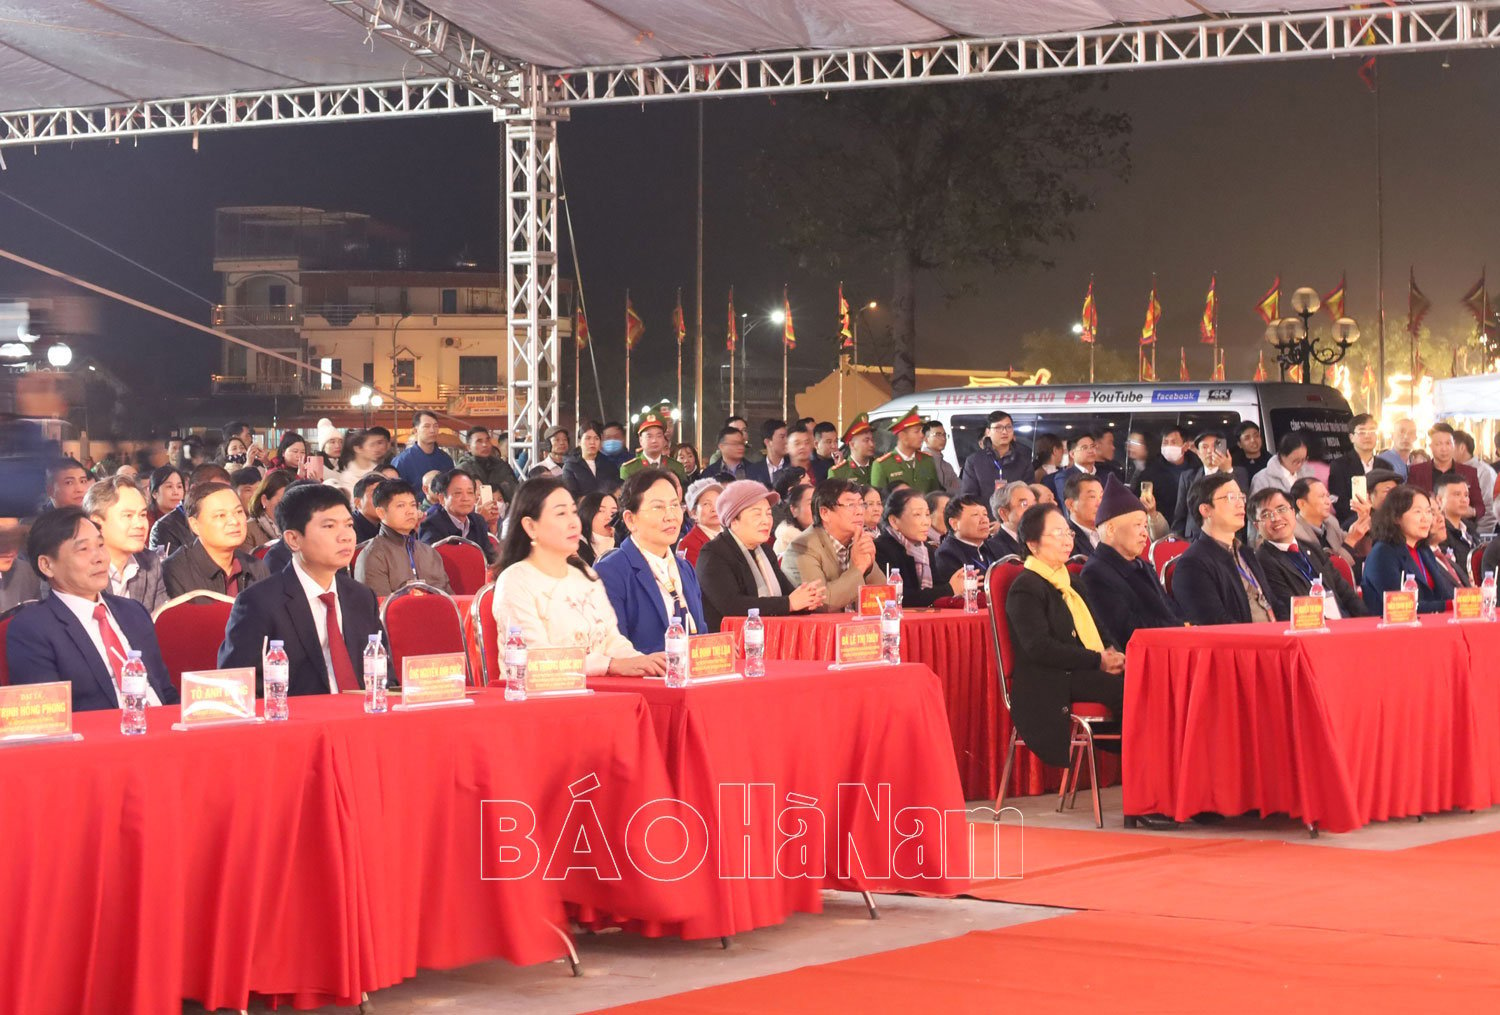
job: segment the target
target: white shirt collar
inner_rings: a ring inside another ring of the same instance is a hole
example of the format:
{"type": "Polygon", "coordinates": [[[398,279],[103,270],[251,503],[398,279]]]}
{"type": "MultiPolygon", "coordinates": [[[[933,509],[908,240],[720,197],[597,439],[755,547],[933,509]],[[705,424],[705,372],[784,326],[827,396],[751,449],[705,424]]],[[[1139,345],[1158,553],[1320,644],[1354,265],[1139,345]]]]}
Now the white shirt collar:
{"type": "Polygon", "coordinates": [[[124,567],[118,571],[111,562],[109,572],[111,591],[117,594],[123,594],[123,591],[128,584],[140,571],[140,564],[132,554],[127,560],[124,567]]]}
{"type": "Polygon", "coordinates": [[[54,596],[74,614],[87,629],[94,624],[94,612],[97,605],[102,602],[102,598],[97,597],[91,600],[72,594],[62,592],[54,587],[51,591],[54,596]]]}
{"type": "Polygon", "coordinates": [[[317,600],[319,596],[331,591],[337,596],[337,588],[336,579],[331,581],[328,588],[321,588],[316,582],[301,566],[298,558],[293,554],[292,565],[302,587],[310,600],[317,600]]]}

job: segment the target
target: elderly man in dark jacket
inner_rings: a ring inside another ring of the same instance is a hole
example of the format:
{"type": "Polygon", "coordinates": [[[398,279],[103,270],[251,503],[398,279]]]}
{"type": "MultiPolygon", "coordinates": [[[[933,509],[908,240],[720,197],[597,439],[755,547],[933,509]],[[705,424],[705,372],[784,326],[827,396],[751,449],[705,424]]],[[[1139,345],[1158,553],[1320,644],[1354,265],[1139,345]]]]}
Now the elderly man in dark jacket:
{"type": "Polygon", "coordinates": [[[1188,491],[1188,508],[1199,520],[1201,535],[1176,562],[1171,584],[1171,595],[1187,622],[1196,625],[1266,622],[1274,619],[1267,593],[1267,581],[1256,556],[1238,539],[1246,517],[1246,497],[1232,473],[1214,472],[1197,479],[1188,491]]]}
{"type": "Polygon", "coordinates": [[[1101,542],[1081,573],[1084,596],[1103,636],[1117,645],[1126,646],[1136,629],[1177,626],[1184,623],[1175,606],[1167,598],[1152,568],[1141,557],[1149,543],[1149,523],[1145,505],[1112,474],[1107,479],[1097,518],[1101,542]]]}

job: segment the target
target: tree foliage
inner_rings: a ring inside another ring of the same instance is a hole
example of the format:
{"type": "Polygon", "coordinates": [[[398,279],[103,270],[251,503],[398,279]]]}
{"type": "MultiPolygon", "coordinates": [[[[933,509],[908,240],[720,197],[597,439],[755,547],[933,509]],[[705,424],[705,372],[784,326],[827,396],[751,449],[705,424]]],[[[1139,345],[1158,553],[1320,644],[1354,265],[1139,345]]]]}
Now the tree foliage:
{"type": "Polygon", "coordinates": [[[893,391],[901,395],[914,389],[916,282],[920,272],[940,271],[950,297],[993,272],[1049,264],[1048,247],[1073,238],[1077,217],[1092,207],[1091,187],[1103,178],[1127,175],[1130,117],[1093,104],[1100,86],[1096,80],[1045,80],[886,89],[784,100],[784,128],[759,157],[757,174],[778,217],[783,243],[805,264],[837,269],[880,264],[892,274],[893,391]]]}

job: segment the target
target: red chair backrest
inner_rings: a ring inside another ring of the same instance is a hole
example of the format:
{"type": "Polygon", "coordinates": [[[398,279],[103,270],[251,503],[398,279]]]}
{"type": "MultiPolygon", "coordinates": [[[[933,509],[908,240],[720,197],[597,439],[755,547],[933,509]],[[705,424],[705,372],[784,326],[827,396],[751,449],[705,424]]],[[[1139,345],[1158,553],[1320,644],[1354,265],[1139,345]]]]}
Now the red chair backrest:
{"type": "Polygon", "coordinates": [[[13,613],[0,618],[0,686],[8,686],[10,682],[5,650],[5,635],[13,615],[13,613]]]}
{"type": "Polygon", "coordinates": [[[494,583],[489,583],[476,595],[466,616],[464,628],[471,666],[476,683],[482,685],[499,683],[500,671],[500,655],[497,624],[493,612],[494,583]]]}
{"type": "Polygon", "coordinates": [[[251,551],[251,555],[258,560],[263,560],[267,554],[272,548],[280,543],[279,538],[260,545],[255,548],[251,551]]]}
{"type": "Polygon", "coordinates": [[[1067,561],[1066,568],[1072,576],[1076,576],[1080,575],[1085,565],[1086,560],[1074,558],[1067,561]]]}
{"type": "Polygon", "coordinates": [[[366,540],[357,544],[349,562],[348,569],[349,573],[353,576],[355,566],[362,552],[368,547],[370,540],[366,540]]]}
{"type": "Polygon", "coordinates": [[[1476,547],[1472,552],[1469,562],[1469,575],[1472,582],[1477,585],[1482,583],[1484,576],[1481,571],[1483,559],[1487,544],[1476,547]]]}
{"type": "Polygon", "coordinates": [[[1354,572],[1348,561],[1338,554],[1330,554],[1329,559],[1331,564],[1344,578],[1351,586],[1355,586],[1354,572]]]}
{"type": "Polygon", "coordinates": [[[387,597],[381,608],[381,619],[390,644],[390,674],[399,681],[402,671],[402,661],[406,656],[445,653],[456,653],[467,654],[462,621],[457,607],[452,598],[430,585],[412,581],[387,597]]]}
{"type": "Polygon", "coordinates": [[[1165,592],[1170,596],[1172,592],[1172,576],[1179,558],[1177,557],[1172,557],[1163,564],[1162,571],[1162,579],[1165,592]]]}
{"type": "Polygon", "coordinates": [[[1190,546],[1189,542],[1175,536],[1167,536],[1153,543],[1148,550],[1148,558],[1152,567],[1160,575],[1164,574],[1164,567],[1166,563],[1185,552],[1190,546]]]}
{"type": "Polygon", "coordinates": [[[1006,599],[1011,586],[1024,567],[1015,563],[998,562],[990,566],[986,576],[985,586],[992,637],[999,672],[997,676],[1002,693],[1002,699],[1008,714],[1010,708],[1008,678],[1014,666],[1014,650],[1005,610],[1006,599]]]}
{"type": "Polygon", "coordinates": [[[205,596],[198,596],[186,601],[163,607],[159,610],[154,622],[159,648],[174,686],[180,687],[182,672],[216,669],[218,665],[218,654],[233,604],[205,596]]]}
{"type": "Polygon", "coordinates": [[[476,595],[484,585],[486,577],[486,560],[483,552],[477,545],[467,541],[441,543],[434,546],[441,557],[445,571],[448,577],[451,591],[455,595],[476,595]]]}

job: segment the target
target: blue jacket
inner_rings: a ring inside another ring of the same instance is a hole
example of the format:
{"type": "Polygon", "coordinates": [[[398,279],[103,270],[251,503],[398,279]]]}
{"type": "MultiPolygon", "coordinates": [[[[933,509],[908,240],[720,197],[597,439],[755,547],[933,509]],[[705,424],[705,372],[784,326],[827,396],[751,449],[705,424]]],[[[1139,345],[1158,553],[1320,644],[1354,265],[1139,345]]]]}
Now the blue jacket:
{"type": "MultiPolygon", "coordinates": [[[[632,539],[625,539],[618,551],[601,560],[596,567],[617,617],[620,632],[643,654],[663,652],[668,619],[662,594],[649,564],[632,539]]],[[[679,556],[678,569],[682,583],[682,592],[699,634],[711,633],[703,614],[701,590],[694,568],[679,556]]]]}
{"type": "Polygon", "coordinates": [[[1383,593],[1399,590],[1404,576],[1409,573],[1417,577],[1418,607],[1419,613],[1439,613],[1445,611],[1454,591],[1453,583],[1445,571],[1438,564],[1429,547],[1425,544],[1418,546],[1418,554],[1433,583],[1432,587],[1427,586],[1418,574],[1406,546],[1377,542],[1372,547],[1364,563],[1361,585],[1365,606],[1369,613],[1378,616],[1383,612],[1383,593]]]}
{"type": "MultiPolygon", "coordinates": [[[[114,709],[119,707],[113,676],[79,619],[53,594],[18,611],[5,631],[5,648],[11,681],[16,684],[72,680],[73,711],[114,709]]],[[[151,686],[162,704],[176,704],[180,700],[161,655],[150,616],[139,602],[105,593],[101,596],[130,647],[141,652],[151,686]]]]}
{"type": "Polygon", "coordinates": [[[1013,444],[1009,452],[1003,457],[996,455],[986,439],[986,443],[967,457],[964,461],[960,476],[959,495],[977,497],[988,507],[995,490],[1006,483],[1017,481],[1031,482],[1034,477],[1029,454],[1025,453],[1018,444],[1013,444]]]}
{"type": "Polygon", "coordinates": [[[448,472],[456,468],[453,459],[438,445],[430,455],[415,442],[395,457],[391,464],[405,481],[412,485],[414,489],[426,493],[422,483],[423,476],[430,471],[448,472]]]}

